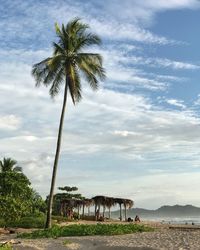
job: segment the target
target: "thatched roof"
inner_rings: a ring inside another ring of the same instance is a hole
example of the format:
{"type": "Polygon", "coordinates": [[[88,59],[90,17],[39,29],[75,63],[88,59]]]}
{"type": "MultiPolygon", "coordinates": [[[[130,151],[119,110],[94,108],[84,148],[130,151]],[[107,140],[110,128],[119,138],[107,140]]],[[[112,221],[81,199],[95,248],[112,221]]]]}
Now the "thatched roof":
{"type": "Polygon", "coordinates": [[[106,200],[106,196],[96,196],[91,199],[95,201],[93,202],[97,205],[105,205],[106,200]]]}
{"type": "Polygon", "coordinates": [[[83,206],[83,205],[87,207],[91,206],[95,204],[96,205],[102,205],[108,207],[106,208],[110,208],[116,204],[122,205],[123,204],[126,208],[130,208],[132,207],[134,203],[132,200],[128,199],[118,198],[103,196],[96,196],[91,199],[63,199],[62,198],[61,203],[65,203],[66,205],[70,207],[74,207],[83,206]]]}
{"type": "Polygon", "coordinates": [[[107,208],[110,208],[115,205],[115,199],[112,197],[106,197],[105,204],[107,208]]]}
{"type": "Polygon", "coordinates": [[[133,201],[129,199],[125,199],[124,202],[124,206],[130,209],[132,206],[133,208],[134,202],[133,201]]]}
{"type": "Polygon", "coordinates": [[[93,206],[94,201],[91,199],[63,199],[62,198],[61,203],[65,203],[66,205],[70,207],[74,207],[83,206],[83,205],[87,207],[91,206],[92,204],[93,206]]]}
{"type": "Polygon", "coordinates": [[[124,204],[125,203],[125,199],[121,198],[114,198],[115,204],[124,204]]]}
{"type": "Polygon", "coordinates": [[[114,198],[115,204],[117,204],[122,205],[122,203],[125,207],[129,208],[133,207],[134,203],[132,200],[128,199],[118,198],[114,198]]]}
{"type": "Polygon", "coordinates": [[[92,199],[85,199],[83,200],[82,201],[83,205],[85,205],[87,207],[92,206],[94,204],[94,200],[92,199]]]}

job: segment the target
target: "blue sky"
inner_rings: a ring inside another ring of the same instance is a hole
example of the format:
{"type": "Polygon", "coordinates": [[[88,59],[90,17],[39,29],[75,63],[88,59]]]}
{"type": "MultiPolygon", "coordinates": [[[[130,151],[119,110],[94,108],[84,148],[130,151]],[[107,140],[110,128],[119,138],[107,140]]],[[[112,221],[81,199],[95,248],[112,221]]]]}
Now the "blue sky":
{"type": "Polygon", "coordinates": [[[34,187],[44,196],[48,194],[58,125],[62,102],[62,93],[51,101],[46,88],[35,88],[33,79],[30,73],[32,65],[51,55],[51,43],[56,40],[54,28],[54,22],[62,24],[77,16],[90,25],[91,29],[102,37],[103,45],[99,48],[91,48],[103,55],[108,79],[101,84],[99,91],[94,93],[88,87],[83,80],[84,89],[82,102],[75,107],[69,102],[66,116],[62,148],[57,181],[57,186],[68,185],[75,185],[79,187],[80,192],[89,197],[99,194],[132,198],[137,207],[155,208],[165,204],[193,204],[199,206],[200,174],[200,55],[199,51],[200,37],[199,23],[200,15],[200,2],[196,0],[143,0],[124,0],[122,5],[120,0],[100,1],[74,1],[70,0],[44,1],[1,0],[0,9],[0,124],[0,157],[8,156],[16,159],[32,182],[34,187]]]}

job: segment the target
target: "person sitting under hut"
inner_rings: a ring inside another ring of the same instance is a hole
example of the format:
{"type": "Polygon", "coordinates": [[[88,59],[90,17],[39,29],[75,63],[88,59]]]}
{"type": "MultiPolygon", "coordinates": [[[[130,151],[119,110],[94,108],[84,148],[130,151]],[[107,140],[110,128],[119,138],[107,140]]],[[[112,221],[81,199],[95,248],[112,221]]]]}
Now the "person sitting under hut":
{"type": "Polygon", "coordinates": [[[140,219],[138,215],[136,215],[135,218],[135,222],[140,222],[140,219]]]}

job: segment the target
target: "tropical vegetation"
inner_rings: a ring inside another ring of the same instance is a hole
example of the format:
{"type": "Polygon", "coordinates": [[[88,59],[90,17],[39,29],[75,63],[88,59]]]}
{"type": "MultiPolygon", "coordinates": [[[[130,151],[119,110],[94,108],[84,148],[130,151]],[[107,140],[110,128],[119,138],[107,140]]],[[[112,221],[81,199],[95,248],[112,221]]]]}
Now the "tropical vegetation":
{"type": "Polygon", "coordinates": [[[53,55],[34,65],[33,68],[32,73],[36,81],[36,86],[40,86],[42,84],[49,87],[49,93],[52,98],[56,96],[61,90],[62,85],[64,85],[64,94],[61,114],[58,133],[55,157],[53,168],[50,192],[48,202],[48,206],[46,228],[51,227],[51,218],[55,183],[57,170],[60,151],[64,119],[68,93],[71,97],[72,101],[74,105],[80,101],[82,97],[82,90],[81,79],[83,77],[93,90],[97,90],[99,81],[105,79],[105,72],[102,66],[102,58],[100,54],[88,52],[88,47],[101,44],[101,39],[95,34],[89,32],[89,26],[81,21],[77,18],[67,23],[67,25],[62,24],[62,28],[56,23],[56,32],[58,41],[53,43],[53,55]]]}
{"type": "Polygon", "coordinates": [[[55,238],[60,237],[75,236],[79,236],[100,235],[116,235],[129,234],[139,232],[145,232],[152,231],[153,229],[149,227],[143,225],[133,224],[100,224],[100,223],[95,225],[81,224],[77,224],[65,226],[61,227],[56,225],[49,229],[39,230],[34,231],[31,233],[27,233],[19,234],[18,237],[23,238],[35,239],[36,238],[55,238]]]}
{"type": "Polygon", "coordinates": [[[18,166],[16,161],[10,158],[5,158],[0,161],[0,224],[5,226],[9,225],[18,221],[22,218],[28,216],[45,212],[46,208],[46,204],[39,194],[35,191],[33,189],[29,180],[26,176],[22,171],[22,168],[18,166]]]}
{"type": "MultiPolygon", "coordinates": [[[[66,212],[67,208],[65,205],[65,210],[63,206],[62,208],[62,203],[65,201],[69,201],[67,202],[72,204],[68,204],[68,209],[69,207],[72,211],[74,209],[72,208],[78,207],[74,204],[71,203],[75,200],[77,201],[86,199],[79,193],[73,193],[79,190],[78,189],[77,187],[63,186],[65,187],[58,187],[59,190],[64,191],[55,194],[53,200],[52,214],[57,216],[61,216],[60,215],[65,217],[67,216],[66,212]]],[[[47,202],[49,198],[50,197],[47,197],[47,202]]]]}

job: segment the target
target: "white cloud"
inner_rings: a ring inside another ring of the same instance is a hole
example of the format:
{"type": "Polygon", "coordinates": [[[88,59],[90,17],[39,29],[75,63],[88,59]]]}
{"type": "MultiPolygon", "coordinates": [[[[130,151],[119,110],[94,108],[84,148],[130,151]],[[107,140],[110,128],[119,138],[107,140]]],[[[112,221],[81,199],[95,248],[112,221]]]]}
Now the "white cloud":
{"type": "MultiPolygon", "coordinates": [[[[20,41],[26,41],[30,43],[33,39],[37,39],[39,43],[37,46],[46,45],[49,38],[52,34],[53,30],[53,25],[55,21],[67,23],[66,22],[70,19],[76,16],[82,17],[84,21],[89,22],[93,30],[94,30],[102,36],[108,39],[127,40],[147,43],[166,44],[173,44],[179,43],[171,39],[154,34],[149,30],[145,29],[143,24],[151,22],[151,20],[156,10],[149,7],[147,1],[147,6],[143,5],[143,6],[137,1],[132,2],[127,0],[123,5],[128,7],[123,10],[123,15],[121,15],[121,3],[117,1],[109,3],[99,3],[102,8],[98,8],[98,12],[94,11],[96,7],[95,4],[89,3],[82,4],[78,2],[74,3],[65,1],[65,2],[58,1],[58,3],[48,4],[41,3],[33,4],[28,4],[21,0],[19,5],[15,5],[15,9],[25,14],[22,16],[15,16],[11,15],[7,17],[6,21],[2,20],[0,27],[0,35],[5,38],[2,45],[6,48],[9,40],[14,47],[17,45],[13,43],[13,41],[19,41],[18,49],[21,45],[20,41]],[[122,23],[119,18],[120,17],[126,17],[122,23]],[[46,32],[42,32],[45,27],[46,32]],[[46,28],[51,26],[51,28],[47,29],[46,28]]],[[[9,0],[5,8],[13,9],[13,4],[9,0]]]]}
{"type": "Polygon", "coordinates": [[[184,105],[182,100],[170,99],[166,100],[166,101],[168,104],[176,106],[184,109],[185,108],[187,107],[184,105]]]}
{"type": "Polygon", "coordinates": [[[19,117],[15,115],[11,114],[9,115],[0,115],[0,131],[3,130],[16,130],[20,127],[21,123],[21,121],[20,117],[19,117]]]}
{"type": "Polygon", "coordinates": [[[144,64],[149,66],[152,67],[158,67],[169,68],[177,70],[196,70],[200,69],[200,65],[184,62],[176,61],[165,58],[150,58],[152,57],[147,58],[139,56],[125,56],[121,58],[121,61],[127,63],[127,64],[144,65],[144,64]]]}
{"type": "MultiPolygon", "coordinates": [[[[140,94],[128,94],[102,89],[95,93],[86,88],[84,92],[84,98],[80,104],[74,108],[70,102],[68,106],[64,130],[61,157],[59,164],[58,185],[64,185],[68,182],[79,186],[88,197],[93,194],[89,189],[88,179],[93,180],[93,192],[104,193],[106,186],[109,194],[115,194],[115,184],[110,184],[109,190],[107,180],[114,174],[114,180],[118,183],[122,180],[117,173],[116,166],[112,161],[123,162],[122,168],[125,174],[124,178],[129,182],[128,176],[138,174],[137,165],[143,166],[144,175],[149,168],[155,169],[157,164],[161,164],[163,170],[173,171],[173,165],[177,168],[181,166],[193,168],[197,168],[200,163],[198,159],[200,144],[200,132],[199,128],[200,120],[195,113],[189,112],[186,107],[184,111],[164,110],[160,106],[156,106],[150,99],[140,94]],[[97,161],[93,162],[97,156],[105,159],[101,164],[108,166],[106,171],[100,169],[97,161]],[[100,174],[96,176],[97,167],[100,174]],[[162,165],[164,160],[168,166],[162,165]],[[86,162],[91,157],[91,163],[86,162]],[[80,177],[85,175],[85,179],[80,177]]],[[[48,193],[59,118],[62,101],[62,94],[53,102],[49,100],[47,89],[35,89],[33,81],[31,86],[31,76],[21,77],[21,84],[30,95],[22,95],[16,91],[12,91],[12,100],[16,105],[15,109],[16,117],[23,117],[23,127],[13,135],[9,134],[0,139],[0,147],[1,157],[8,156],[16,158],[23,167],[25,172],[31,179],[35,188],[44,195],[48,193]],[[43,97],[34,93],[42,90],[43,97]]],[[[138,190],[133,181],[129,186],[121,191],[145,206],[145,191],[139,197],[131,194],[129,190],[138,190]]],[[[4,89],[4,94],[1,99],[1,104],[4,108],[4,113],[9,108],[7,95],[10,95],[10,89],[4,89]]],[[[13,73],[13,78],[20,82],[18,67],[13,73]]],[[[7,79],[7,85],[13,84],[12,79],[7,79]]],[[[160,194],[164,195],[166,191],[162,190],[160,194]]],[[[142,179],[143,174],[140,173],[142,179]]]]}
{"type": "Polygon", "coordinates": [[[87,196],[101,194],[126,196],[135,199],[137,203],[148,207],[150,201],[155,207],[163,203],[180,201],[184,203],[188,201],[198,204],[198,194],[191,195],[193,189],[198,190],[200,187],[196,177],[199,173],[200,159],[200,117],[179,99],[164,99],[171,105],[171,109],[164,109],[163,102],[155,105],[155,93],[151,96],[147,90],[164,91],[173,83],[186,79],[169,73],[152,73],[152,67],[157,69],[194,70],[200,69],[198,64],[165,58],[144,57],[146,47],[142,44],[180,44],[177,41],[151,32],[150,28],[154,21],[156,13],[171,9],[194,8],[200,5],[195,1],[184,0],[156,1],[123,1],[123,15],[121,15],[121,1],[97,2],[105,8],[93,8],[95,3],[84,3],[67,1],[50,4],[42,3],[32,4],[22,1],[13,8],[13,1],[6,1],[10,8],[25,13],[21,18],[13,15],[0,23],[0,37],[4,38],[0,52],[0,87],[1,95],[0,104],[2,108],[0,112],[0,147],[1,157],[6,156],[16,158],[35,187],[41,194],[46,195],[49,189],[58,125],[62,102],[62,93],[53,101],[49,99],[48,90],[44,88],[36,89],[30,73],[32,64],[48,56],[50,46],[49,41],[54,40],[54,22],[65,23],[74,16],[81,16],[85,21],[89,22],[92,28],[102,36],[106,44],[100,52],[104,55],[108,80],[98,92],[91,92],[83,82],[84,93],[82,102],[74,108],[71,102],[68,103],[63,135],[62,150],[59,165],[57,184],[62,185],[78,185],[87,196]],[[164,187],[154,196],[161,183],[164,187]],[[191,181],[189,190],[186,174],[191,181]],[[173,106],[182,107],[177,111],[173,106]],[[10,105],[10,96],[12,96],[12,105],[10,105]],[[195,177],[193,171],[197,171],[195,177]],[[144,66],[149,68],[145,71],[144,66]]]}
{"type": "Polygon", "coordinates": [[[200,93],[197,98],[194,102],[194,105],[198,106],[199,104],[200,106],[200,93]]]}
{"type": "Polygon", "coordinates": [[[170,67],[174,69],[184,69],[191,70],[200,69],[200,66],[198,65],[193,64],[189,63],[182,62],[176,61],[172,61],[168,59],[163,59],[158,58],[154,60],[156,61],[155,62],[159,67],[159,65],[165,67],[170,67]]]}

